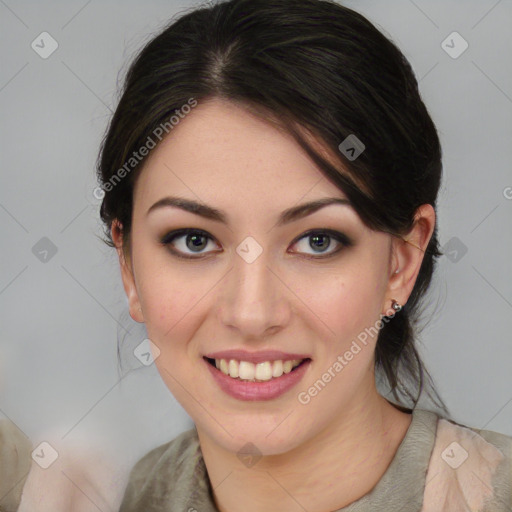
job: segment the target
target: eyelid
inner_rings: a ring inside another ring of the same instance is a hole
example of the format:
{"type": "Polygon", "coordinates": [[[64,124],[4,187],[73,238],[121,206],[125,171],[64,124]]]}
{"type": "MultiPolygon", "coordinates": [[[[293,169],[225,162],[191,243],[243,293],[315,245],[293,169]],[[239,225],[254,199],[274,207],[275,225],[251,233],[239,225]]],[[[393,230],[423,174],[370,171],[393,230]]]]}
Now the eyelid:
{"type": "MultiPolygon", "coordinates": [[[[343,248],[347,248],[354,245],[353,240],[342,232],[327,228],[313,228],[301,234],[292,241],[291,247],[303,239],[316,234],[326,235],[337,242],[341,247],[331,252],[321,253],[318,256],[297,252],[297,254],[301,254],[303,258],[317,260],[326,259],[339,253],[343,248]]],[[[172,242],[176,239],[192,233],[200,235],[218,243],[214,237],[204,230],[197,228],[183,228],[168,232],[160,238],[160,244],[169,249],[173,255],[184,259],[193,260],[200,260],[206,258],[211,254],[218,251],[210,251],[206,253],[198,253],[198,256],[192,256],[186,255],[172,248],[172,242]]]]}
{"type": "Polygon", "coordinates": [[[213,252],[211,251],[207,253],[202,253],[197,256],[193,256],[187,255],[173,248],[172,247],[172,242],[176,239],[192,233],[204,236],[209,239],[217,242],[215,238],[207,232],[201,229],[197,228],[183,228],[181,229],[173,230],[167,233],[162,237],[160,239],[160,244],[165,247],[174,255],[178,257],[183,259],[194,260],[200,260],[206,258],[213,252]]]}
{"type": "Polygon", "coordinates": [[[335,230],[327,228],[315,228],[306,231],[297,237],[292,243],[293,245],[302,239],[315,234],[324,234],[329,236],[335,239],[340,243],[346,246],[350,246],[354,244],[351,239],[346,235],[342,232],[335,230]]]}
{"type": "Polygon", "coordinates": [[[327,228],[315,228],[307,231],[298,236],[290,245],[294,245],[303,239],[317,234],[326,235],[337,242],[339,246],[338,248],[332,251],[324,253],[318,253],[318,255],[307,253],[295,252],[301,255],[302,258],[310,260],[326,260],[334,257],[343,250],[354,245],[352,240],[342,232],[327,228]]]}

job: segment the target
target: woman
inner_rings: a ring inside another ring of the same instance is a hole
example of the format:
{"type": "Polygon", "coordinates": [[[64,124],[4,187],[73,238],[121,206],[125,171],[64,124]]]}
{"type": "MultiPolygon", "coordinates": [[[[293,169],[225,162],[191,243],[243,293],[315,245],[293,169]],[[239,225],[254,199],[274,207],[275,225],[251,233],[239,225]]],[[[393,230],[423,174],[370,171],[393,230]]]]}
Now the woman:
{"type": "Polygon", "coordinates": [[[100,209],[108,245],[116,247],[132,319],[145,323],[154,361],[166,385],[195,422],[195,428],[147,454],[133,468],[120,511],[131,511],[370,511],[511,510],[512,437],[458,425],[446,417],[415,407],[424,387],[447,414],[414,347],[420,302],[430,284],[439,250],[435,206],[441,179],[441,151],[436,129],[421,99],[411,67],[399,50],[364,17],[329,0],[233,0],[191,11],[172,23],[143,48],[128,72],[122,96],[105,137],[98,162],[98,176],[105,195],[100,209]],[[396,403],[389,401],[377,390],[376,377],[384,377],[396,403]]]}

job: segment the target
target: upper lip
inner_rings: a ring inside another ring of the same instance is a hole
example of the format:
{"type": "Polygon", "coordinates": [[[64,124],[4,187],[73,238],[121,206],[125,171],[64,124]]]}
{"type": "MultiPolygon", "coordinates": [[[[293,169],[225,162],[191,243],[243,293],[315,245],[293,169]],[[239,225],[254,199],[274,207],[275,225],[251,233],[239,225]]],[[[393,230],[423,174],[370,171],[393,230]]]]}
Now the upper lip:
{"type": "Polygon", "coordinates": [[[267,350],[255,352],[251,352],[241,349],[233,349],[224,351],[212,352],[204,355],[204,357],[212,359],[219,359],[243,361],[251,362],[255,364],[267,361],[285,360],[301,360],[311,358],[307,354],[287,353],[275,350],[267,350]]]}

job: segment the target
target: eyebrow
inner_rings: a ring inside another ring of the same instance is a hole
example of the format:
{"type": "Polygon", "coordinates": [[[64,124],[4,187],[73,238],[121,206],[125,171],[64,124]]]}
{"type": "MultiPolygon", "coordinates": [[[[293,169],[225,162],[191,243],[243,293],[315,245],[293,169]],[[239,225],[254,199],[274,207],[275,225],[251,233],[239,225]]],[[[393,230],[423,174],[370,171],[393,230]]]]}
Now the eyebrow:
{"type": "MultiPolygon", "coordinates": [[[[159,200],[148,209],[146,216],[154,210],[166,207],[175,207],[211,220],[227,224],[227,214],[223,211],[202,203],[183,198],[169,196],[159,200]]],[[[295,206],[284,211],[280,214],[277,225],[281,226],[305,217],[329,205],[336,204],[352,206],[349,200],[341,198],[328,197],[295,206]]]]}

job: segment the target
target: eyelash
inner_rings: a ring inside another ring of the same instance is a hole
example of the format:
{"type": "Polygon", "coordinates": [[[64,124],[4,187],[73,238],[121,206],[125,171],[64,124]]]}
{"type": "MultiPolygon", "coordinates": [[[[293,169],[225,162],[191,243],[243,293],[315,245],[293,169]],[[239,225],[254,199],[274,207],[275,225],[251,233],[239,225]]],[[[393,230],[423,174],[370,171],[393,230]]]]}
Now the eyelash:
{"type": "MultiPolygon", "coordinates": [[[[353,244],[352,240],[342,233],[328,229],[317,229],[308,231],[297,238],[291,245],[294,245],[304,238],[311,237],[315,235],[327,235],[329,238],[334,239],[342,246],[325,256],[316,256],[308,255],[303,257],[307,259],[312,259],[316,260],[321,259],[326,259],[337,255],[344,247],[346,248],[352,246],[353,244]]],[[[215,240],[208,233],[202,230],[194,228],[186,228],[169,232],[160,239],[160,244],[168,248],[172,254],[179,258],[193,260],[203,259],[206,256],[186,256],[170,247],[175,239],[182,237],[189,234],[195,234],[209,238],[211,240],[215,240]]]]}

